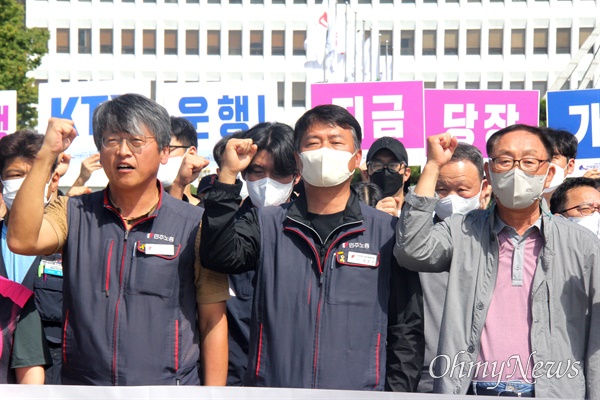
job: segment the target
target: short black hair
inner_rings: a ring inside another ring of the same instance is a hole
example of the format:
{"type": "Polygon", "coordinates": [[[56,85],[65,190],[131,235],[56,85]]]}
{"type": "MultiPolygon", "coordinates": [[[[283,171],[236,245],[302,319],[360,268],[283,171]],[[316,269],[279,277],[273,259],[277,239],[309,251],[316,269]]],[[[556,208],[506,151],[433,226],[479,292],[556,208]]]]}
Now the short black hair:
{"type": "Polygon", "coordinates": [[[299,151],[303,137],[311,127],[316,125],[337,126],[342,128],[351,130],[353,136],[355,149],[356,151],[360,149],[362,138],[362,130],[357,120],[345,108],[335,105],[330,104],[317,106],[304,113],[296,123],[294,130],[294,141],[297,152],[299,151]]]}
{"type": "Polygon", "coordinates": [[[552,214],[560,213],[565,209],[567,201],[567,195],[569,191],[578,187],[590,187],[600,191],[600,182],[592,178],[579,177],[568,179],[559,186],[552,195],[550,201],[550,210],[552,214]]]}
{"type": "Polygon", "coordinates": [[[483,158],[481,151],[474,146],[466,143],[460,142],[456,148],[449,162],[470,161],[477,169],[480,181],[482,181],[484,177],[483,158]]]}
{"type": "Polygon", "coordinates": [[[263,150],[267,151],[272,157],[275,171],[278,175],[283,176],[295,175],[298,173],[296,162],[294,155],[295,151],[294,146],[294,132],[292,128],[286,124],[275,122],[264,122],[256,125],[241,134],[240,138],[247,139],[252,139],[253,143],[257,145],[259,152],[263,150]]]}
{"type": "Polygon", "coordinates": [[[183,117],[179,117],[171,116],[170,118],[172,135],[184,146],[191,146],[198,147],[198,141],[197,132],[193,125],[190,121],[183,117]]]}
{"type": "MultiPolygon", "coordinates": [[[[22,157],[33,161],[44,143],[44,135],[42,135],[30,130],[19,130],[0,139],[0,175],[5,167],[8,160],[17,157],[22,157]]],[[[52,172],[55,170],[58,164],[58,159],[56,159],[52,167],[52,172]]]]}
{"type": "Polygon", "coordinates": [[[570,131],[549,128],[547,127],[539,128],[546,134],[552,145],[553,149],[553,156],[561,155],[567,158],[567,160],[574,159],[576,158],[578,147],[578,140],[570,131]]]}
{"type": "Polygon", "coordinates": [[[540,128],[533,126],[522,124],[515,124],[499,130],[490,136],[486,144],[486,149],[488,156],[492,155],[494,151],[494,147],[501,137],[511,132],[521,130],[528,132],[538,137],[541,141],[548,155],[547,157],[547,161],[550,161],[554,153],[552,144],[546,135],[542,131],[540,128]]]}
{"type": "Polygon", "coordinates": [[[352,183],[352,187],[355,191],[360,201],[374,208],[377,204],[383,197],[383,193],[379,187],[373,183],[365,182],[352,183]]]}

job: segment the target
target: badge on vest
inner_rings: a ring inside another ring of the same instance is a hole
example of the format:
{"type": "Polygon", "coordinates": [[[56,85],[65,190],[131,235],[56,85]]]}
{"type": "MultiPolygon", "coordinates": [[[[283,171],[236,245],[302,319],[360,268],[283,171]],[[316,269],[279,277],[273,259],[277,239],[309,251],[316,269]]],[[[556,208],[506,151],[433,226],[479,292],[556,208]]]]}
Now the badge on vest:
{"type": "Polygon", "coordinates": [[[173,259],[178,256],[181,248],[181,244],[176,246],[172,244],[150,243],[145,243],[137,242],[136,250],[147,255],[155,255],[162,258],[169,259],[173,259]]]}
{"type": "Polygon", "coordinates": [[[338,263],[344,265],[360,267],[370,267],[375,268],[379,266],[379,253],[374,253],[361,251],[361,252],[349,250],[343,250],[337,252],[336,256],[338,263]]]}
{"type": "Polygon", "coordinates": [[[40,264],[38,268],[38,276],[41,276],[43,274],[52,275],[60,277],[64,276],[63,275],[62,261],[45,260],[41,260],[40,264]]]}

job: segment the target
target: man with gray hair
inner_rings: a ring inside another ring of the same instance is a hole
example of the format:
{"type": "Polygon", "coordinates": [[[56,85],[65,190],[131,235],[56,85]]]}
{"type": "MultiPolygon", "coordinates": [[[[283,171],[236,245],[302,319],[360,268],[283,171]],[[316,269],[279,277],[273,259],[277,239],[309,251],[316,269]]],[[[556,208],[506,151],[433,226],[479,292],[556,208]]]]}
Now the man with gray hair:
{"type": "Polygon", "coordinates": [[[184,203],[166,194],[157,178],[158,165],[166,163],[169,155],[170,121],[166,109],[142,95],[126,94],[100,105],[93,114],[93,135],[109,185],[103,191],[69,198],[60,198],[43,210],[43,190],[52,165],[60,153],[66,150],[77,135],[72,121],[50,118],[42,147],[14,201],[7,238],[9,248],[14,252],[27,255],[62,253],[64,278],[62,383],[82,385],[193,385],[201,383],[197,366],[201,342],[205,385],[224,385],[227,371],[227,328],[224,303],[228,296],[227,276],[201,269],[197,255],[200,237],[198,228],[202,213],[201,209],[184,203]]]}

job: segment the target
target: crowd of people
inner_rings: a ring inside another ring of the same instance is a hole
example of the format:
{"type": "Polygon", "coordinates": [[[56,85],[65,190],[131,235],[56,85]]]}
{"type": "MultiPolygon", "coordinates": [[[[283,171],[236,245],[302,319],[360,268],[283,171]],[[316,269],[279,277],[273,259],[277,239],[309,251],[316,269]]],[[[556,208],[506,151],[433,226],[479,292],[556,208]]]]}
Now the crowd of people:
{"type": "Polygon", "coordinates": [[[68,148],[77,136],[72,120],[50,118],[45,135],[22,130],[0,139],[0,166],[3,206],[0,269],[0,383],[92,385],[216,385],[365,390],[527,397],[600,398],[600,171],[590,169],[584,177],[566,178],[574,169],[578,141],[570,132],[517,124],[500,130],[488,138],[485,161],[480,150],[445,133],[427,138],[427,162],[413,187],[407,150],[397,138],[381,137],[371,145],[362,164],[362,127],[345,108],[326,104],[307,111],[292,127],[282,123],[263,123],[223,138],[212,149],[218,173],[202,177],[197,188],[191,188],[209,162],[199,155],[196,128],[184,118],[170,117],[163,107],[142,95],[126,94],[99,105],[93,113],[93,138],[99,153],[83,161],[80,175],[65,195],[59,195],[58,182],[69,166],[68,148]],[[93,171],[102,168],[109,180],[106,188],[94,192],[85,186],[93,171]]]}

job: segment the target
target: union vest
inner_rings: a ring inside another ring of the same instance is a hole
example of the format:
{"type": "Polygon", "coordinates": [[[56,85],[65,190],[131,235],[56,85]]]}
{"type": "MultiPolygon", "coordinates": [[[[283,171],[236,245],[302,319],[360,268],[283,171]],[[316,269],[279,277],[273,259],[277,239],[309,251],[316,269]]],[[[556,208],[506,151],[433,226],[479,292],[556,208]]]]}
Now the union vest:
{"type": "Polygon", "coordinates": [[[194,281],[195,240],[202,213],[201,209],[180,201],[161,191],[161,197],[156,210],[126,231],[124,222],[116,210],[110,206],[106,190],[68,199],[68,236],[63,252],[64,288],[63,361],[62,384],[105,385],[154,385],[199,384],[197,365],[199,357],[199,333],[194,281]]]}
{"type": "Polygon", "coordinates": [[[249,362],[244,383],[254,386],[288,386],[292,387],[367,390],[383,390],[385,382],[387,317],[396,218],[361,204],[359,209],[364,219],[339,227],[322,263],[317,252],[310,227],[286,217],[289,204],[281,206],[261,208],[258,213],[261,236],[261,248],[256,270],[256,284],[250,335],[249,362]]]}

